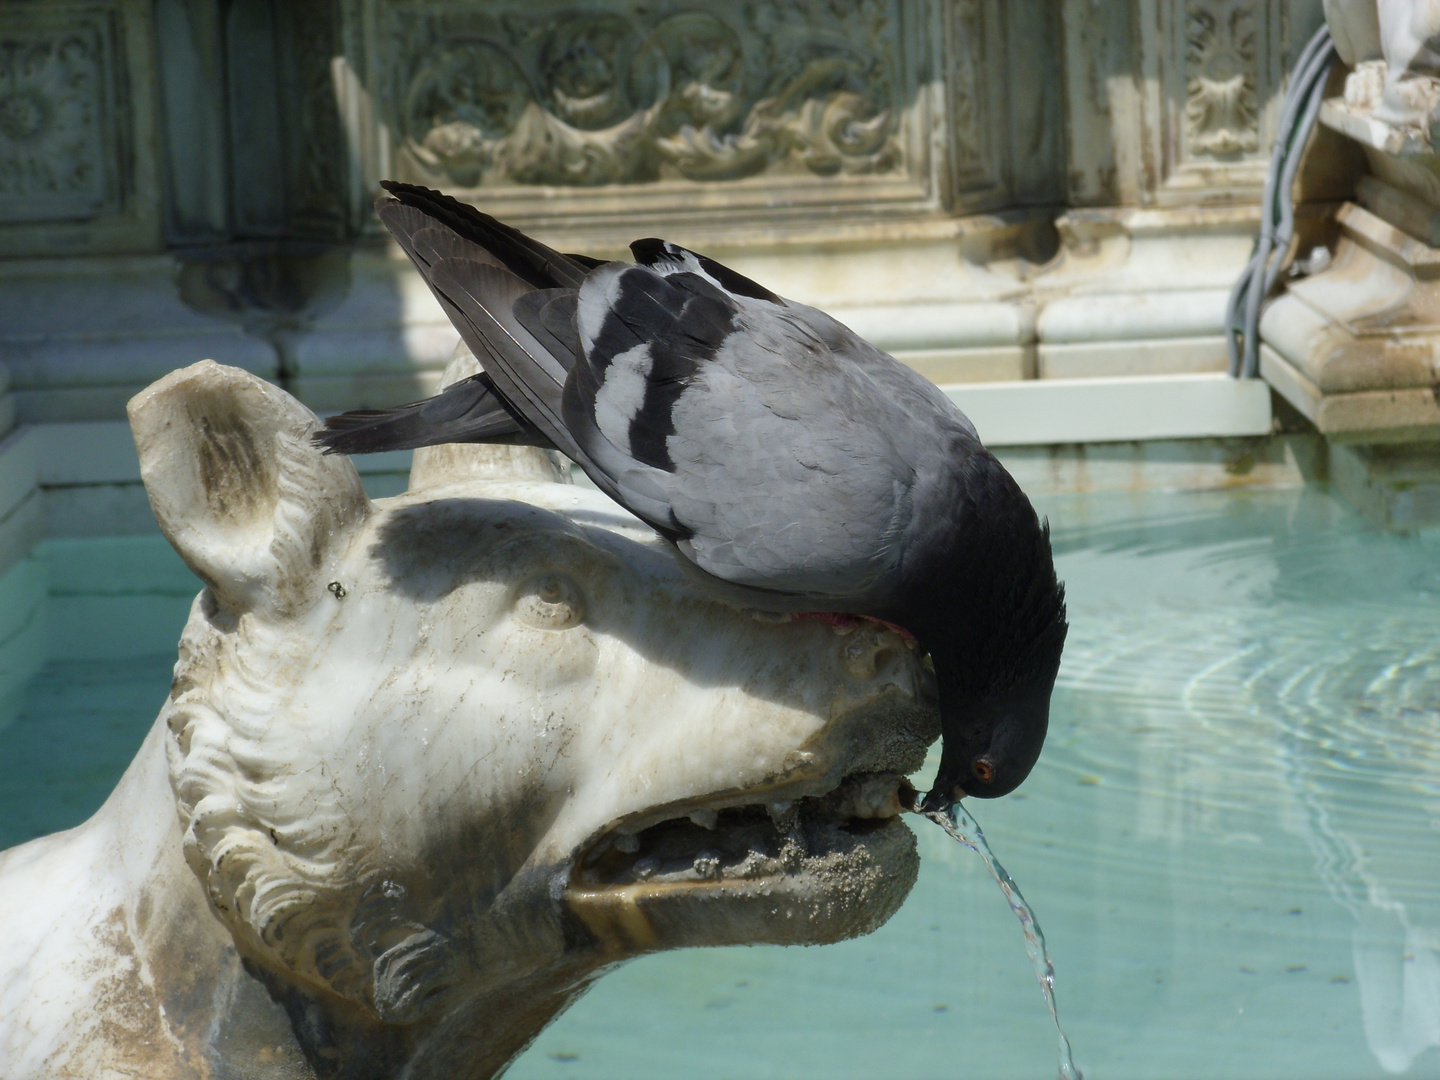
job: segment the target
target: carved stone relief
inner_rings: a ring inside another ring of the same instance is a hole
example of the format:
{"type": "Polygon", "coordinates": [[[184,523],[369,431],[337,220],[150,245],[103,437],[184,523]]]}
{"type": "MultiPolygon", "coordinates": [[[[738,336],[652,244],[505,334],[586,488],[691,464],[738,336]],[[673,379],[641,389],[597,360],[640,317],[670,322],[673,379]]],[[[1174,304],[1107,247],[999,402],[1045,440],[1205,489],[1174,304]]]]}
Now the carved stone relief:
{"type": "Polygon", "coordinates": [[[19,19],[28,9],[19,6],[0,16],[0,221],[60,220],[92,217],[116,201],[112,145],[107,133],[106,112],[111,107],[108,78],[113,62],[113,44],[108,21],[90,12],[87,19],[70,12],[70,19],[19,19]]]}
{"type": "Polygon", "coordinates": [[[1191,153],[1225,156],[1255,152],[1259,145],[1258,39],[1259,35],[1257,2],[1217,4],[1191,0],[1186,9],[1186,63],[1185,142],[1191,153]]]}
{"type": "Polygon", "coordinates": [[[989,87],[985,78],[984,58],[987,44],[986,12],[981,0],[959,0],[951,6],[953,43],[948,61],[952,71],[949,124],[952,158],[959,182],[985,177],[991,161],[986,149],[991,133],[989,129],[990,115],[986,99],[989,87]]]}
{"type": "Polygon", "coordinates": [[[1142,68],[1159,76],[1141,92],[1151,98],[1142,103],[1144,144],[1139,161],[1141,198],[1160,202],[1251,201],[1262,186],[1287,68],[1322,19],[1319,0],[1281,4],[1262,0],[1148,0],[1146,22],[1159,31],[1139,34],[1142,68]]]}
{"type": "Polygon", "coordinates": [[[893,5],[877,0],[843,3],[803,2],[731,9],[729,19],[707,11],[578,11],[561,20],[533,5],[495,18],[470,20],[469,32],[437,35],[437,21],[412,18],[408,8],[389,6],[403,92],[396,100],[402,145],[427,172],[464,189],[509,182],[569,186],[650,182],[667,176],[702,181],[739,179],[764,173],[881,174],[901,167],[896,121],[903,107],[893,5]]]}
{"type": "Polygon", "coordinates": [[[0,256],[153,251],[157,249],[160,194],[154,152],[153,29],[150,18],[154,0],[0,0],[0,256]]]}
{"type": "Polygon", "coordinates": [[[348,52],[383,130],[374,171],[482,197],[512,214],[567,212],[601,204],[605,189],[644,187],[647,204],[691,208],[697,186],[708,193],[707,209],[771,207],[834,199],[939,206],[930,128],[947,103],[960,110],[959,173],[994,175],[982,140],[984,75],[972,62],[947,64],[945,77],[967,83],[950,95],[938,94],[931,72],[941,65],[941,19],[960,26],[959,39],[979,51],[984,39],[980,12],[990,0],[940,5],[924,0],[766,0],[699,8],[676,0],[554,3],[506,0],[481,5],[450,0],[347,0],[348,52]]]}

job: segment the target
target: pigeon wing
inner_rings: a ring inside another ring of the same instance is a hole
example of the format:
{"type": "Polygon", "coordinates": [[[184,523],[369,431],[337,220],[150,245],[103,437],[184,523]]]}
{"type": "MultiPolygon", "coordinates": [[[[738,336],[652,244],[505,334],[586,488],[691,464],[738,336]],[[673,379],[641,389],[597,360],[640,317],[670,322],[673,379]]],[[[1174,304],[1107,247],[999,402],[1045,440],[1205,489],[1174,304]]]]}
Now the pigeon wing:
{"type": "Polygon", "coordinates": [[[585,454],[568,432],[560,413],[564,384],[575,359],[572,336],[563,331],[564,293],[572,293],[591,271],[590,262],[559,253],[463,203],[423,187],[385,182],[382,186],[395,197],[377,200],[377,214],[408,254],[464,340],[484,366],[491,388],[524,423],[523,438],[538,436],[585,466],[585,454]]]}
{"type": "Polygon", "coordinates": [[[566,385],[564,416],[569,429],[630,508],[668,536],[697,567],[736,585],[841,601],[863,598],[896,566],[899,536],[907,524],[915,475],[907,455],[916,449],[898,444],[914,427],[862,366],[835,352],[774,295],[752,296],[726,288],[722,276],[682,265],[666,268],[612,266],[594,271],[579,292],[577,320],[583,353],[566,385]]]}

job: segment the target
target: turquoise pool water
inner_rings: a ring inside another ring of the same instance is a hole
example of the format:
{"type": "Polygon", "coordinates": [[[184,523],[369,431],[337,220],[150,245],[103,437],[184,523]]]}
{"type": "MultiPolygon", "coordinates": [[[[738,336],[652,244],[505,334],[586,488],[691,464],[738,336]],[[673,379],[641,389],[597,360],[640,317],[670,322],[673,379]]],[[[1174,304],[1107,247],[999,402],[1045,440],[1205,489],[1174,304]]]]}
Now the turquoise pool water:
{"type": "MultiPolygon", "coordinates": [[[[1060,1014],[1088,1079],[1436,1076],[1440,1065],[1440,536],[1382,537],[1319,493],[1290,491],[1047,499],[1073,623],[1045,756],[1020,794],[973,807],[993,846],[1039,913],[1056,960],[1060,1014]]],[[[924,863],[920,883],[900,914],[874,936],[828,948],[701,950],[650,957],[611,974],[538,1040],[508,1075],[518,1080],[656,1077],[717,1078],[1054,1077],[1054,1038],[1012,916],[975,855],[916,818],[924,863]]],[[[174,641],[195,584],[158,538],[52,543],[0,582],[0,675],[36,671],[1,699],[0,847],[79,822],[99,804],[139,743],[166,693],[174,641]]]]}

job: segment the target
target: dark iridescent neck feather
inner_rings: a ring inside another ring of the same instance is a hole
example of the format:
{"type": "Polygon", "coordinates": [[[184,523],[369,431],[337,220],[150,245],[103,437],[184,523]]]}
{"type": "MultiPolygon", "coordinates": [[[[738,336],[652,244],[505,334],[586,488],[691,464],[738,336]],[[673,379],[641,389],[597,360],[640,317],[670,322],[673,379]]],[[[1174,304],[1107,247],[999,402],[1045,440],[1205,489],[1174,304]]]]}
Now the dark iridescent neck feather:
{"type": "Polygon", "coordinates": [[[953,690],[973,701],[1022,689],[1053,684],[1067,630],[1063,587],[1056,578],[1047,524],[1040,521],[1027,497],[990,452],[979,450],[958,463],[954,496],[957,503],[948,535],[927,536],[915,590],[907,599],[909,627],[932,653],[943,656],[953,690]]]}

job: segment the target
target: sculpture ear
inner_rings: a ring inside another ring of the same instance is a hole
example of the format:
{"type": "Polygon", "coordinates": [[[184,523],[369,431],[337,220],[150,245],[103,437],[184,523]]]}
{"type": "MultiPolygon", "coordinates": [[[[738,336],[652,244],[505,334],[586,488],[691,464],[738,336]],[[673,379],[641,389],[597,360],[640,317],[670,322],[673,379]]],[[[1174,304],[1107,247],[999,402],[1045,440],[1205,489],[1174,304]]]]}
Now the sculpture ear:
{"type": "Polygon", "coordinates": [[[344,456],[325,456],[309,440],[318,423],[316,416],[287,393],[242,370],[206,360],[170,374],[131,399],[127,409],[139,456],[143,483],[162,532],[193,571],[205,581],[223,605],[237,611],[263,610],[281,616],[298,614],[323,595],[331,565],[342,556],[355,529],[368,515],[369,503],[353,464],[344,456]]]}

